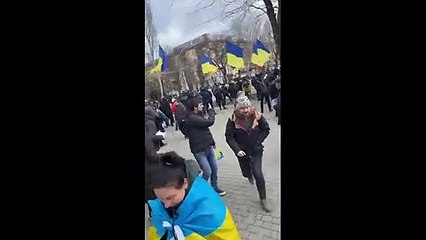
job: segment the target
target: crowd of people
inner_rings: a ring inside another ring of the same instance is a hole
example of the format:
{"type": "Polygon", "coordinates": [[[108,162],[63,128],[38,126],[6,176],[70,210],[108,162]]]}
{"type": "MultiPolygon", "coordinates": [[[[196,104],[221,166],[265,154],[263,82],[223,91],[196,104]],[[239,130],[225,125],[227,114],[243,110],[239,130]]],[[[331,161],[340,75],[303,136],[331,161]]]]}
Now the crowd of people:
{"type": "Polygon", "coordinates": [[[216,84],[211,88],[203,87],[198,91],[186,91],[178,95],[169,95],[158,101],[145,101],[145,161],[146,173],[145,200],[148,204],[150,211],[151,224],[149,232],[149,239],[184,239],[189,236],[204,240],[206,236],[213,236],[217,239],[240,239],[234,220],[224,202],[220,197],[226,195],[226,191],[218,186],[218,168],[216,154],[216,143],[209,128],[215,123],[215,112],[214,99],[219,110],[226,109],[227,101],[233,105],[234,110],[227,120],[224,138],[238,161],[242,175],[251,184],[256,185],[261,206],[267,213],[272,210],[267,198],[265,181],[262,170],[263,142],[268,137],[270,130],[268,122],[263,115],[265,103],[271,113],[275,109],[279,124],[281,123],[280,114],[281,109],[280,82],[280,74],[278,69],[271,71],[266,71],[251,77],[236,78],[228,84],[216,84]],[[175,126],[175,130],[180,130],[184,138],[189,140],[189,147],[195,160],[185,159],[173,152],[158,153],[159,149],[165,145],[165,128],[175,126]],[[261,108],[259,113],[252,105],[252,86],[256,91],[256,100],[260,101],[261,108]]]}

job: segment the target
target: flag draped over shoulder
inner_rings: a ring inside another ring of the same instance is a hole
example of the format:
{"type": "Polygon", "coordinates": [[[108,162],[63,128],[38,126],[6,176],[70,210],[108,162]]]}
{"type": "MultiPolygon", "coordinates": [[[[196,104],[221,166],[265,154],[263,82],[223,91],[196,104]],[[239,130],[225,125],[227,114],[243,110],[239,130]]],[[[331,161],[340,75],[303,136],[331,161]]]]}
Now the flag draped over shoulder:
{"type": "Polygon", "coordinates": [[[269,50],[266,47],[260,40],[256,40],[256,41],[253,46],[253,51],[252,55],[251,62],[259,66],[264,66],[267,61],[269,60],[270,56],[271,55],[269,50]]]}
{"type": "Polygon", "coordinates": [[[204,179],[197,177],[192,185],[188,194],[177,210],[177,217],[172,219],[159,199],[147,201],[152,210],[152,226],[150,226],[148,234],[148,240],[160,240],[163,235],[167,234],[166,240],[173,239],[173,231],[175,234],[175,240],[239,240],[241,239],[232,216],[222,199],[204,179]]]}
{"type": "Polygon", "coordinates": [[[226,46],[227,64],[230,66],[242,69],[244,68],[243,49],[236,45],[230,42],[226,42],[226,46]]]}
{"type": "Polygon", "coordinates": [[[166,68],[167,70],[168,65],[167,56],[163,49],[162,48],[160,44],[159,47],[159,59],[157,59],[157,63],[154,68],[150,70],[151,75],[153,73],[161,72],[165,71],[166,68]]]}
{"type": "Polygon", "coordinates": [[[211,73],[215,73],[217,71],[217,67],[212,63],[210,58],[208,56],[202,55],[201,58],[201,66],[203,74],[211,73]]]}

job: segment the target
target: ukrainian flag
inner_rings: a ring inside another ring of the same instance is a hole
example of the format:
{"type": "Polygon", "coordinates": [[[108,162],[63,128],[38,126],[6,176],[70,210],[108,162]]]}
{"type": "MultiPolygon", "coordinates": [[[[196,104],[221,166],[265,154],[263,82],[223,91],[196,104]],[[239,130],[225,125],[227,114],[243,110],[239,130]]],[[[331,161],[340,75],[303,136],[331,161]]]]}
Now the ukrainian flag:
{"type": "Polygon", "coordinates": [[[253,47],[253,52],[251,61],[255,64],[259,66],[264,66],[267,61],[269,60],[270,56],[271,55],[269,50],[266,47],[260,40],[256,40],[256,41],[253,47]]]}
{"type": "Polygon", "coordinates": [[[160,57],[157,61],[157,62],[156,66],[152,69],[151,68],[150,73],[154,73],[166,71],[164,70],[167,69],[168,65],[167,56],[163,49],[162,48],[160,44],[159,46],[159,55],[160,57]]]}
{"type": "Polygon", "coordinates": [[[258,52],[255,42],[253,45],[253,50],[251,60],[251,62],[259,66],[262,66],[259,60],[259,58],[257,54],[258,52]]]}
{"type": "Polygon", "coordinates": [[[227,63],[230,67],[231,66],[242,69],[244,68],[243,49],[236,45],[232,43],[228,42],[226,42],[227,63]]]}
{"type": "Polygon", "coordinates": [[[203,74],[211,73],[215,73],[217,71],[217,67],[212,63],[210,58],[204,55],[202,55],[201,58],[201,66],[203,74]]]}
{"type": "Polygon", "coordinates": [[[162,236],[167,235],[166,239],[169,240],[173,238],[176,240],[241,240],[236,226],[232,216],[222,199],[213,189],[212,186],[200,177],[197,177],[191,187],[188,194],[177,210],[177,217],[171,218],[161,201],[157,199],[148,201],[152,211],[152,219],[148,234],[148,240],[160,240],[162,236]],[[176,236],[172,236],[174,231],[176,236]]]}

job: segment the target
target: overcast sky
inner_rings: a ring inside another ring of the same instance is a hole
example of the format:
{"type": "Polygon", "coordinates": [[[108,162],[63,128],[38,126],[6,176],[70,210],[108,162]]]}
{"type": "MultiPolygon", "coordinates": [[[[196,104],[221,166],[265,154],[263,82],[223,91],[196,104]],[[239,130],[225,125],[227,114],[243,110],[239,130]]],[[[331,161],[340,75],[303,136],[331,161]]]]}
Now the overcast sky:
{"type": "MultiPolygon", "coordinates": [[[[200,13],[195,13],[197,2],[196,0],[151,0],[150,2],[153,16],[153,20],[158,34],[158,38],[161,45],[167,45],[174,47],[199,36],[205,33],[218,33],[229,29],[229,25],[220,22],[216,20],[200,25],[203,22],[217,15],[219,7],[214,5],[208,9],[204,10],[200,13]]],[[[209,2],[205,0],[201,2],[209,2]]]]}

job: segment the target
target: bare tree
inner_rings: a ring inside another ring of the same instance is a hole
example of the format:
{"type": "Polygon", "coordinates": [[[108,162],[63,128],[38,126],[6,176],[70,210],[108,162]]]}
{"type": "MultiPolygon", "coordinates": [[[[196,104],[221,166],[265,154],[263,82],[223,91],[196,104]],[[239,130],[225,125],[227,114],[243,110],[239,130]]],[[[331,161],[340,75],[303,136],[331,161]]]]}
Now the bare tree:
{"type": "Polygon", "coordinates": [[[238,19],[242,21],[247,17],[250,12],[256,12],[258,15],[253,19],[257,19],[263,15],[267,16],[272,29],[273,37],[276,47],[276,52],[279,53],[280,49],[280,28],[279,24],[280,16],[280,0],[212,0],[208,1],[198,1],[196,13],[211,7],[216,4],[220,6],[222,10],[218,15],[205,21],[200,24],[203,24],[215,20],[228,21],[234,19],[238,19]]]}
{"type": "Polygon", "coordinates": [[[153,21],[152,12],[149,0],[145,0],[145,41],[148,52],[147,57],[148,62],[150,62],[154,61],[155,56],[155,52],[158,46],[158,42],[157,38],[158,38],[156,29],[153,21]]]}
{"type": "MultiPolygon", "coordinates": [[[[254,19],[252,18],[247,18],[242,20],[238,19],[233,19],[231,25],[231,29],[238,38],[245,39],[250,41],[254,39],[259,38],[260,33],[259,29],[261,26],[261,21],[253,21],[248,19],[254,19]]],[[[253,13],[249,13],[250,15],[254,15],[253,13]]]]}

